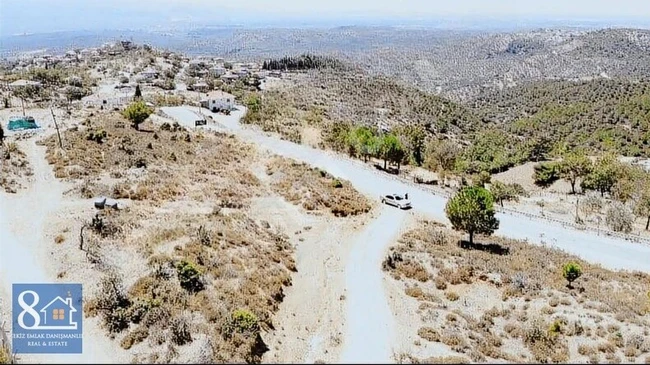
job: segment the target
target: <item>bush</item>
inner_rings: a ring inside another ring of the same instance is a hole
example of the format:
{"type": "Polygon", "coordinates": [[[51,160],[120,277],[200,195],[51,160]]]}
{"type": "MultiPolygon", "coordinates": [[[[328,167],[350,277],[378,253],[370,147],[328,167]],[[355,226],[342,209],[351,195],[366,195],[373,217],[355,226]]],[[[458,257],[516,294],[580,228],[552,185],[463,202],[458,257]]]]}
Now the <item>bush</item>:
{"type": "Polygon", "coordinates": [[[188,321],[185,316],[179,316],[173,318],[170,325],[171,329],[171,341],[175,344],[180,346],[193,341],[190,331],[190,327],[188,321]]]}
{"type": "Polygon", "coordinates": [[[182,287],[187,290],[195,292],[199,291],[203,289],[203,284],[201,280],[201,273],[194,263],[183,260],[178,263],[176,267],[179,280],[182,287]]]}
{"type": "Polygon", "coordinates": [[[620,202],[613,202],[610,206],[606,213],[606,222],[609,228],[617,232],[621,232],[628,233],[632,231],[633,222],[635,218],[631,210],[622,203],[620,202]]]}
{"type": "Polygon", "coordinates": [[[582,275],[582,269],[580,265],[571,261],[563,266],[563,277],[568,281],[569,285],[570,288],[572,284],[572,283],[582,275]]]}
{"type": "Polygon", "coordinates": [[[547,187],[551,185],[560,178],[560,164],[556,162],[546,162],[535,165],[533,178],[536,185],[543,187],[547,187]]]}
{"type": "Polygon", "coordinates": [[[259,330],[259,320],[257,316],[253,313],[248,310],[242,309],[238,309],[233,312],[231,316],[230,325],[230,331],[239,333],[248,334],[256,334],[259,330]]]}

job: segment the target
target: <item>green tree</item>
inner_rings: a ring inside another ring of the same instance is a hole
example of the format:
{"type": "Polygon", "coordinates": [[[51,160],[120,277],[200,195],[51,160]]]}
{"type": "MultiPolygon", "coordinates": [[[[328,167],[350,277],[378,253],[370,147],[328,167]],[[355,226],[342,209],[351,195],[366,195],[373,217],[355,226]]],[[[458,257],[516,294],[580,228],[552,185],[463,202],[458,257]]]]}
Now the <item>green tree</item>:
{"type": "Polygon", "coordinates": [[[86,90],[80,87],[72,86],[67,86],[65,89],[64,93],[66,97],[66,98],[69,102],[77,100],[80,100],[87,95],[87,94],[86,90]]]}
{"type": "Polygon", "coordinates": [[[403,127],[397,130],[397,134],[403,137],[402,141],[403,141],[405,153],[407,153],[409,157],[409,162],[417,166],[421,166],[424,161],[424,156],[426,132],[423,126],[419,125],[408,125],[410,126],[403,127]]]}
{"type": "Polygon", "coordinates": [[[130,121],[135,129],[139,131],[139,125],[145,121],[152,113],[152,110],[142,101],[137,101],[132,103],[126,108],[124,112],[124,116],[130,121]]]}
{"type": "Polygon", "coordinates": [[[369,157],[374,154],[377,148],[377,140],[375,136],[372,131],[367,127],[361,126],[353,129],[348,137],[348,144],[351,148],[351,154],[363,157],[364,162],[367,162],[369,157]]]}
{"type": "Polygon", "coordinates": [[[622,172],[621,165],[614,154],[609,153],[599,158],[594,165],[591,171],[581,183],[583,190],[592,190],[599,191],[603,197],[605,193],[610,193],[619,179],[622,172]]]}
{"type": "Polygon", "coordinates": [[[136,86],[134,98],[134,101],[138,101],[142,99],[142,94],[139,83],[136,86]]]}
{"type": "Polygon", "coordinates": [[[509,184],[505,184],[499,181],[494,181],[490,186],[490,191],[496,202],[498,202],[503,208],[503,201],[519,201],[519,195],[517,190],[514,186],[509,184]]]}
{"type": "Polygon", "coordinates": [[[578,179],[586,176],[590,172],[592,164],[591,162],[584,152],[580,151],[574,151],[565,155],[562,162],[560,164],[560,176],[565,180],[570,183],[573,195],[576,193],[575,188],[578,179]]]}
{"type": "Polygon", "coordinates": [[[444,141],[440,141],[432,142],[427,145],[425,163],[426,167],[435,171],[452,171],[454,168],[458,159],[461,154],[461,150],[459,146],[451,141],[446,140],[444,141]]]}
{"type": "Polygon", "coordinates": [[[387,167],[387,162],[396,163],[398,166],[398,172],[399,174],[400,164],[405,155],[403,146],[398,138],[393,134],[386,134],[378,139],[376,147],[376,153],[379,158],[383,159],[384,163],[384,171],[387,167]]]}
{"type": "Polygon", "coordinates": [[[552,140],[547,137],[543,136],[531,140],[529,144],[528,159],[537,162],[541,160],[545,160],[550,152],[552,151],[553,145],[552,140]]]}
{"type": "Polygon", "coordinates": [[[544,162],[534,166],[534,171],[533,178],[536,185],[543,187],[547,187],[551,185],[559,179],[559,164],[556,162],[544,162]]]}
{"type": "Polygon", "coordinates": [[[572,283],[582,275],[582,269],[580,265],[574,262],[569,262],[563,266],[563,276],[568,282],[568,287],[572,289],[572,283]]]}
{"type": "Polygon", "coordinates": [[[493,197],[490,192],[483,188],[479,187],[465,187],[458,192],[455,196],[448,201],[445,210],[447,217],[450,221],[454,230],[463,231],[469,233],[469,243],[473,243],[474,234],[482,234],[491,235],[499,226],[499,220],[495,217],[494,202],[493,197]]]}

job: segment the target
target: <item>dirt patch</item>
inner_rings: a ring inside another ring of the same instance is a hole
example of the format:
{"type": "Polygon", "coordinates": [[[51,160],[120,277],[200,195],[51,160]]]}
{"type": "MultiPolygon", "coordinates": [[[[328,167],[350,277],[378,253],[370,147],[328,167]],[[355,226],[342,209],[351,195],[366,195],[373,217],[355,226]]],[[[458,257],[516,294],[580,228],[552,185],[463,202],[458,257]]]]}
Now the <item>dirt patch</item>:
{"type": "Polygon", "coordinates": [[[271,160],[267,167],[267,173],[273,181],[271,186],[274,191],[292,203],[298,205],[309,211],[318,211],[325,210],[338,217],[354,216],[369,212],[371,208],[369,201],[352,187],[348,181],[337,179],[324,171],[290,159],[278,157],[271,160]]]}
{"type": "Polygon", "coordinates": [[[411,314],[396,322],[401,323],[399,351],[403,354],[400,361],[415,362],[434,357],[460,356],[473,362],[499,361],[572,362],[598,361],[641,361],[650,351],[647,327],[650,323],[648,288],[650,275],[638,272],[615,272],[587,263],[560,251],[496,237],[479,239],[476,245],[458,244],[462,236],[435,222],[423,221],[402,236],[397,246],[392,248],[383,266],[390,275],[389,286],[394,298],[392,307],[411,314]],[[569,289],[563,274],[563,264],[576,261],[582,268],[583,273],[569,289]]]}

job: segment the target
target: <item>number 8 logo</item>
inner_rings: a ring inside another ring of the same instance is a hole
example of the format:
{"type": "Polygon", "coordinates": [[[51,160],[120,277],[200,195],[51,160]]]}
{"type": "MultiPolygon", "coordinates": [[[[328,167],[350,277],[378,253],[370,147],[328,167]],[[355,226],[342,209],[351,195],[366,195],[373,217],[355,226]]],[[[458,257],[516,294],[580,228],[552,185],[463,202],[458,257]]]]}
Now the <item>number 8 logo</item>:
{"type": "Polygon", "coordinates": [[[18,300],[19,305],[24,309],[18,316],[17,320],[19,325],[24,329],[34,329],[39,327],[40,323],[40,316],[38,312],[33,308],[39,303],[39,297],[37,293],[33,291],[24,291],[19,295],[18,300]],[[34,324],[31,326],[26,326],[24,320],[25,314],[29,314],[34,320],[34,324]],[[33,301],[31,305],[29,305],[25,302],[24,297],[27,294],[31,294],[33,297],[33,301]]]}

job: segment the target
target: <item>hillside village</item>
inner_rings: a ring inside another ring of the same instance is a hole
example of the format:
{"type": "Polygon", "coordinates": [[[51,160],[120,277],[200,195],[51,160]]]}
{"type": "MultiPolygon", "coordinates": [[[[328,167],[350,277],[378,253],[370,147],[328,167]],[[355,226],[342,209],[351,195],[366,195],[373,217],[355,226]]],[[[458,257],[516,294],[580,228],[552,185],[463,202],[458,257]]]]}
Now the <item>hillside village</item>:
{"type": "MultiPolygon", "coordinates": [[[[15,207],[11,218],[22,223],[6,228],[22,242],[0,247],[13,255],[32,253],[44,267],[43,281],[84,282],[84,335],[88,351],[77,360],[142,363],[285,362],[321,363],[366,361],[412,363],[531,362],[649,363],[650,355],[647,247],[650,197],[641,157],[598,153],[598,149],[567,151],[538,136],[512,140],[483,122],[468,107],[359,70],[332,57],[307,55],[244,63],[222,57],[191,57],[128,41],[118,41],[95,48],[71,50],[59,55],[41,54],[4,62],[0,71],[0,122],[3,126],[1,205],[15,207]],[[449,202],[471,189],[485,195],[486,216],[499,218],[474,232],[451,220],[449,202]],[[392,209],[377,198],[404,193],[411,195],[412,209],[392,209]],[[36,208],[44,217],[30,220],[36,208]]],[[[30,363],[41,359],[22,354],[14,358],[0,351],[0,362],[30,363]]],[[[0,301],[0,318],[9,317],[7,303],[0,301]]]]}
{"type": "Polygon", "coordinates": [[[282,78],[282,72],[262,70],[259,64],[228,61],[218,57],[199,57],[191,59],[168,51],[153,50],[149,45],[138,46],[129,41],[119,41],[94,48],[71,50],[61,55],[42,54],[25,57],[3,64],[4,73],[0,82],[5,109],[20,102],[12,96],[25,94],[29,102],[37,103],[42,102],[62,105],[104,108],[122,108],[134,95],[136,85],[140,85],[143,96],[149,101],[155,103],[161,99],[186,100],[195,103],[205,98],[205,93],[220,88],[230,90],[245,87],[258,88],[269,78],[282,78]]]}

